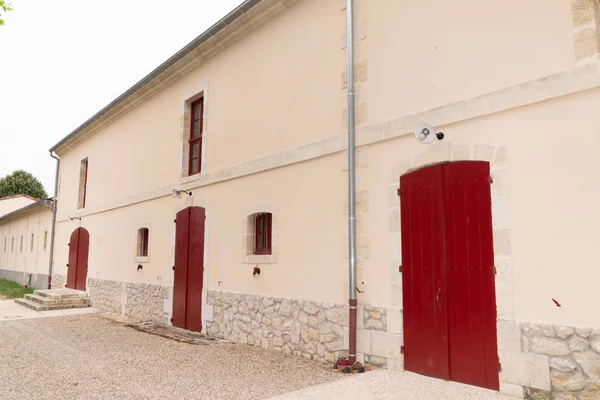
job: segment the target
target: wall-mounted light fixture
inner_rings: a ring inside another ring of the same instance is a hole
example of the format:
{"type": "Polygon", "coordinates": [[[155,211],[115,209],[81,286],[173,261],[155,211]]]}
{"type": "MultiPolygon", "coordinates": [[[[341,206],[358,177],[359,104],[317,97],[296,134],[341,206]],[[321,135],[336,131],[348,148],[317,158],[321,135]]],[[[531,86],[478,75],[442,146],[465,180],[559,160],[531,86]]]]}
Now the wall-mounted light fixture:
{"type": "Polygon", "coordinates": [[[172,197],[175,198],[180,198],[182,193],[189,194],[187,195],[192,196],[192,192],[190,191],[174,189],[172,191],[172,197]]]}
{"type": "Polygon", "coordinates": [[[68,217],[68,220],[72,222],[72,221],[76,219],[81,221],[81,217],[68,217]]]}

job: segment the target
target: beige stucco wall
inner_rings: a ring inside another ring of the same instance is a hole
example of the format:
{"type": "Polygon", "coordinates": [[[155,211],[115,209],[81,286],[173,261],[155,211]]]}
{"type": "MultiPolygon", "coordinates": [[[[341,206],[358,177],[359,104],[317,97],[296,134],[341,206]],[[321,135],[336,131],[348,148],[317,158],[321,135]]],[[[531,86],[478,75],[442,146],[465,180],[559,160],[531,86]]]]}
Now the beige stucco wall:
{"type": "MultiPolygon", "coordinates": [[[[66,264],[68,235],[80,224],[90,231],[90,277],[171,285],[175,213],[188,204],[207,207],[207,244],[208,288],[281,297],[304,297],[321,301],[343,302],[346,295],[344,194],[346,185],[342,153],[196,189],[192,200],[163,198],[84,217],[82,222],[59,221],[57,231],[56,270],[59,274],[66,264]],[[241,262],[243,219],[261,206],[275,209],[278,216],[277,264],[264,266],[260,278],[252,278],[250,266],[241,262]],[[150,226],[150,263],[140,272],[136,272],[135,251],[137,228],[150,226]]],[[[594,286],[600,273],[589,261],[594,259],[593,231],[600,221],[592,211],[600,194],[594,184],[599,178],[593,163],[599,144],[594,128],[600,121],[594,110],[600,96],[600,90],[595,90],[444,127],[446,140],[458,145],[501,145],[507,148],[510,236],[515,287],[515,316],[517,320],[579,326],[600,326],[600,317],[594,311],[594,286]],[[572,121],[576,121],[577,138],[563,133],[574,129],[572,121]],[[560,302],[562,307],[555,307],[552,298],[560,302]]],[[[359,187],[369,192],[368,211],[358,218],[368,233],[369,258],[363,260],[364,294],[359,298],[367,304],[386,306],[391,305],[390,268],[390,244],[388,210],[390,199],[388,184],[394,164],[404,159],[417,156],[427,148],[409,135],[359,149],[360,162],[369,166],[359,177],[359,187]]]]}
{"type": "Polygon", "coordinates": [[[24,196],[20,196],[16,197],[12,197],[0,199],[0,217],[24,207],[34,202],[34,200],[24,196]]]}
{"type": "Polygon", "coordinates": [[[0,270],[12,271],[47,275],[49,264],[50,234],[52,219],[51,210],[44,208],[28,212],[26,212],[9,220],[0,222],[0,270]],[[44,247],[44,237],[46,233],[46,244],[44,247]],[[21,236],[23,241],[22,250],[21,247],[21,236]],[[14,238],[14,248],[11,246],[14,238]],[[4,245],[6,239],[6,250],[4,245]]]}
{"type": "Polygon", "coordinates": [[[369,123],[377,123],[473,97],[564,70],[571,67],[574,61],[571,0],[557,0],[546,2],[535,0],[495,0],[482,2],[473,0],[443,1],[439,0],[409,1],[386,0],[382,1],[360,1],[357,9],[359,25],[365,24],[365,40],[358,44],[357,63],[366,59],[368,68],[368,84],[364,88],[360,102],[368,103],[369,123]]]}
{"type": "MultiPolygon", "coordinates": [[[[510,226],[511,269],[513,274],[515,290],[515,319],[521,321],[542,322],[572,326],[600,326],[600,314],[596,313],[595,287],[600,275],[600,270],[594,267],[595,251],[594,232],[600,221],[600,216],[593,211],[600,195],[596,182],[600,179],[600,172],[594,167],[600,139],[596,133],[600,118],[594,110],[600,98],[600,89],[591,91],[460,123],[439,127],[447,134],[444,140],[459,146],[493,145],[505,147],[507,156],[507,180],[497,180],[491,186],[507,185],[509,203],[506,210],[508,215],[495,215],[510,226]],[[563,307],[557,307],[551,299],[556,299],[563,307]]],[[[369,211],[364,217],[370,240],[370,257],[365,272],[371,299],[375,304],[390,304],[390,285],[384,283],[389,276],[389,249],[394,247],[389,238],[381,234],[387,229],[389,194],[387,184],[394,164],[408,158],[415,159],[430,146],[440,146],[439,142],[429,146],[420,144],[411,134],[401,138],[382,142],[370,147],[362,156],[367,158],[368,167],[369,211]]]]}

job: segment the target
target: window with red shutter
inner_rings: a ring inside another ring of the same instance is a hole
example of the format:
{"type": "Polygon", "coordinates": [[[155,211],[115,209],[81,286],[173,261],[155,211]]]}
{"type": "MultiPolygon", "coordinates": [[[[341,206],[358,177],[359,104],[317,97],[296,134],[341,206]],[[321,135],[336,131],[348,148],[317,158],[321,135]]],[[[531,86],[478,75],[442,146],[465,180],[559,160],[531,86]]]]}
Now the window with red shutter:
{"type": "Polygon", "coordinates": [[[199,174],[201,171],[202,141],[203,129],[204,99],[200,98],[191,104],[191,113],[189,147],[189,175],[199,174]]]}
{"type": "Polygon", "coordinates": [[[137,256],[140,257],[148,257],[149,241],[149,229],[147,228],[140,228],[138,231],[138,243],[137,256]]]}
{"type": "Polygon", "coordinates": [[[271,254],[272,250],[272,213],[261,213],[255,215],[255,221],[254,228],[255,226],[254,239],[255,239],[254,254],[259,255],[265,255],[271,254]]]}

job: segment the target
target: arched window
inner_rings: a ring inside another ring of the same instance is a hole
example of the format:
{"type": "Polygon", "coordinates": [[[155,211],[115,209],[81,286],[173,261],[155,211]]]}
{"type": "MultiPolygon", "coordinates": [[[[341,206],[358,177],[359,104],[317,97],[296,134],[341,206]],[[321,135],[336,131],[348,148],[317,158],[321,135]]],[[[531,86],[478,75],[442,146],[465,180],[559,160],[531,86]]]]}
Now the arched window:
{"type": "Polygon", "coordinates": [[[149,229],[145,227],[143,228],[138,229],[137,250],[137,256],[140,257],[148,257],[149,243],[149,229]]]}

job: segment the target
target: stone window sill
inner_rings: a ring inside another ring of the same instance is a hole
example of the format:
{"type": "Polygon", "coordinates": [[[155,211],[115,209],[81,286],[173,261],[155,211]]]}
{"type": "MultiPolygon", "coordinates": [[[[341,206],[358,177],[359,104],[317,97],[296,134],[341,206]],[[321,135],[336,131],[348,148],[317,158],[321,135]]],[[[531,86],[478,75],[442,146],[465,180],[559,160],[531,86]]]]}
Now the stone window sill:
{"type": "Polygon", "coordinates": [[[150,259],[149,257],[144,257],[136,256],[135,258],[135,262],[138,263],[147,263],[151,260],[150,259]]]}
{"type": "Polygon", "coordinates": [[[266,255],[260,255],[248,254],[250,255],[245,255],[243,261],[244,264],[275,264],[276,262],[276,258],[274,254],[266,255]]]}
{"type": "Polygon", "coordinates": [[[193,182],[200,180],[201,176],[201,173],[196,173],[196,174],[188,176],[182,177],[180,180],[180,184],[184,185],[185,184],[193,182]]]}

